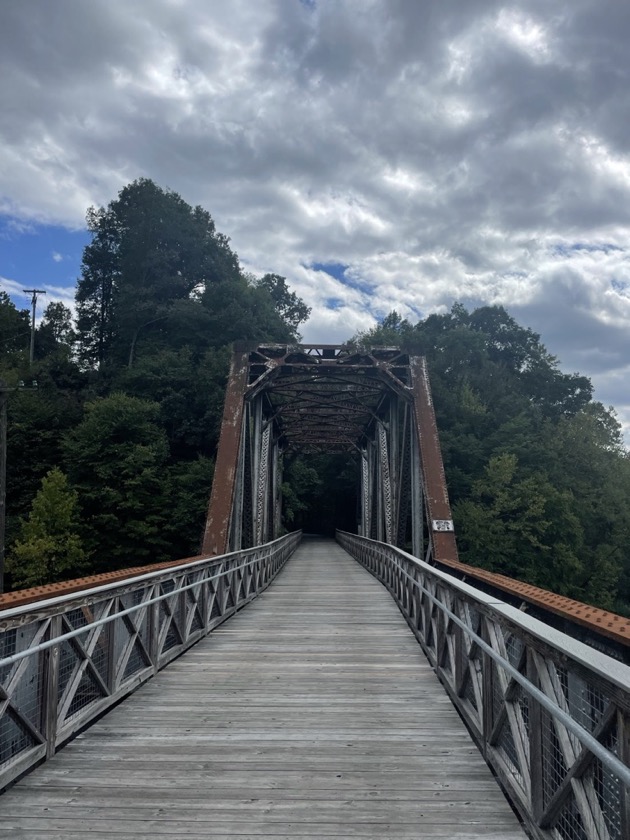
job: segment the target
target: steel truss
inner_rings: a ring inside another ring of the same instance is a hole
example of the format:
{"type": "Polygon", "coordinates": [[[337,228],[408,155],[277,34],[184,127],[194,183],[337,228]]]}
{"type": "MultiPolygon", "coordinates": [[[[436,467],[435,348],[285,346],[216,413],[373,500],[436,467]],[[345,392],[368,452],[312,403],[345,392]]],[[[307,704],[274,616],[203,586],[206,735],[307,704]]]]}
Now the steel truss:
{"type": "Polygon", "coordinates": [[[256,346],[240,344],[235,348],[230,371],[214,479],[202,553],[213,555],[258,545],[277,537],[281,529],[281,500],[282,454],[290,449],[308,453],[354,452],[359,463],[359,509],[357,533],[411,550],[414,555],[428,560],[457,560],[453,526],[425,360],[392,347],[364,350],[338,345],[272,345],[256,346]]]}

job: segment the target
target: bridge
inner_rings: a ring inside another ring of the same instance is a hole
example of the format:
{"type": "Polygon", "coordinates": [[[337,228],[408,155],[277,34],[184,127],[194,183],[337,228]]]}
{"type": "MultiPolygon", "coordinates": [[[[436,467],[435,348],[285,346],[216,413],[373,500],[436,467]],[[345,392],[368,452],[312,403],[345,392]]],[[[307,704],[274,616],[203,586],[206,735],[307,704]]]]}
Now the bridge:
{"type": "Polygon", "coordinates": [[[337,346],[237,346],[233,358],[202,552],[198,557],[10,593],[0,603],[0,838],[234,837],[475,838],[581,840],[626,840],[630,835],[630,623],[622,618],[459,563],[426,365],[393,347],[359,351],[337,346]],[[355,452],[359,490],[355,533],[338,530],[335,540],[282,532],[281,487],[283,458],[289,452],[355,452]]]}

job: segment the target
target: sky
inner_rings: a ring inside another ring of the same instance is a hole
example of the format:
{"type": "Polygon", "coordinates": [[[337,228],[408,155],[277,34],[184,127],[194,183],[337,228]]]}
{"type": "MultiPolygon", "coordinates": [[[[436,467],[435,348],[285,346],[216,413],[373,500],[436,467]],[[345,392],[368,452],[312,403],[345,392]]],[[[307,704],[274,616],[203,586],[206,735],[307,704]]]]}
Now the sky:
{"type": "Polygon", "coordinates": [[[239,256],[245,271],[281,273],[314,311],[302,331],[303,341],[335,343],[371,326],[393,309],[414,323],[459,301],[468,306],[503,304],[521,325],[534,329],[565,370],[591,376],[597,400],[615,407],[630,439],[630,2],[617,0],[256,0],[28,0],[0,3],[0,285],[21,307],[29,305],[22,288],[46,289],[41,308],[50,300],[72,301],[83,248],[89,238],[84,222],[87,207],[107,205],[127,183],[144,176],[208,210],[239,256]]]}

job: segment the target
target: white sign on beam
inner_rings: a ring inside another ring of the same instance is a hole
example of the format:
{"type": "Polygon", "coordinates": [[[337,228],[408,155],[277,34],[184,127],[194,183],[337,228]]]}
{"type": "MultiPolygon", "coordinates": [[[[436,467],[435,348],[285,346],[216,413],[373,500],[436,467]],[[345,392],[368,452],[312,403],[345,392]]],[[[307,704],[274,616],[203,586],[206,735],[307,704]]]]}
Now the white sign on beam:
{"type": "Polygon", "coordinates": [[[454,532],[454,527],[453,520],[435,519],[432,522],[432,530],[435,532],[454,532]]]}

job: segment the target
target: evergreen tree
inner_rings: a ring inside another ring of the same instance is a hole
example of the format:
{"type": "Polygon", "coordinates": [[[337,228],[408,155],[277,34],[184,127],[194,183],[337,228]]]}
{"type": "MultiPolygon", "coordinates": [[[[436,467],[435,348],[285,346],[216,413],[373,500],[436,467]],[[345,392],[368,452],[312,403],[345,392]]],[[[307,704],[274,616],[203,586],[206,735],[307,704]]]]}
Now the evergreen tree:
{"type": "Polygon", "coordinates": [[[42,480],[40,489],[36,495],[28,518],[22,522],[20,535],[14,545],[8,558],[7,567],[14,587],[30,587],[68,578],[80,574],[86,567],[86,555],[79,535],[78,506],[78,493],[69,488],[66,476],[55,467],[42,480]]]}

